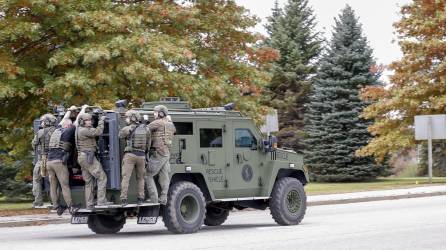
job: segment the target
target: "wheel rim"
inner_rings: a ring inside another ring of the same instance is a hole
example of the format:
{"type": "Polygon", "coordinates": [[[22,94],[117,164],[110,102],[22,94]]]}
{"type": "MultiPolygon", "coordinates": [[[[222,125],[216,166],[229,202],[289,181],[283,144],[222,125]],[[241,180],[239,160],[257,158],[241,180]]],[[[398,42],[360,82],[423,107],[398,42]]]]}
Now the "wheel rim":
{"type": "Polygon", "coordinates": [[[288,211],[294,214],[298,212],[300,208],[301,204],[301,199],[299,194],[297,190],[293,190],[289,191],[286,197],[286,202],[288,211]]]}
{"type": "Polygon", "coordinates": [[[198,218],[199,214],[199,207],[197,199],[193,196],[191,195],[187,195],[181,200],[180,207],[180,212],[182,217],[184,221],[188,223],[192,223],[198,218]]]}

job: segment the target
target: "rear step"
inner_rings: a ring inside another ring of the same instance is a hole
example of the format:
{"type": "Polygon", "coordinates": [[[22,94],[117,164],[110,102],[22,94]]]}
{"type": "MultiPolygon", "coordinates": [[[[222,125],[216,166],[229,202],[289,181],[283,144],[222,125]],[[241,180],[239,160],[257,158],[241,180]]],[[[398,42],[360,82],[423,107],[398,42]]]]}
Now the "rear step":
{"type": "Polygon", "coordinates": [[[137,224],[156,224],[158,217],[160,213],[160,203],[144,203],[140,205],[136,204],[129,204],[124,206],[120,204],[107,205],[101,206],[97,206],[93,209],[89,209],[83,208],[77,210],[72,216],[71,220],[71,224],[88,224],[88,220],[89,216],[94,216],[97,214],[107,214],[107,211],[113,210],[119,213],[124,213],[129,210],[137,214],[137,224]]]}

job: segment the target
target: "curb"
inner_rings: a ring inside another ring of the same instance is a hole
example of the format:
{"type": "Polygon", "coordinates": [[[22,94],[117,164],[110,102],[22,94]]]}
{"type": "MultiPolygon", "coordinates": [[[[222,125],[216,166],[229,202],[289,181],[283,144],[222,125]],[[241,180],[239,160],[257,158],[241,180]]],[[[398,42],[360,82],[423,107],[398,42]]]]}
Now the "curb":
{"type": "MultiPolygon", "coordinates": [[[[361,198],[343,199],[320,201],[316,201],[308,202],[306,206],[316,206],[331,205],[344,204],[357,203],[377,201],[392,200],[406,199],[411,198],[432,197],[446,195],[446,191],[441,191],[439,192],[412,194],[385,196],[369,197],[361,198]]],[[[56,224],[60,224],[69,223],[71,219],[65,218],[56,218],[52,219],[36,220],[24,221],[10,222],[0,223],[0,228],[11,227],[36,226],[43,225],[56,224]]],[[[247,211],[251,211],[247,209],[240,212],[247,211]]]]}
{"type": "Polygon", "coordinates": [[[12,222],[0,223],[0,228],[11,227],[17,227],[32,226],[36,226],[54,224],[60,224],[69,223],[71,219],[67,219],[63,218],[63,219],[58,218],[54,218],[56,219],[38,220],[28,221],[12,222]]]}
{"type": "Polygon", "coordinates": [[[317,201],[309,202],[308,201],[307,206],[316,206],[329,205],[344,204],[355,203],[370,202],[374,201],[395,200],[413,198],[430,197],[446,195],[446,191],[442,191],[440,192],[425,193],[413,194],[395,195],[389,196],[365,197],[363,198],[341,199],[335,200],[317,201]]]}

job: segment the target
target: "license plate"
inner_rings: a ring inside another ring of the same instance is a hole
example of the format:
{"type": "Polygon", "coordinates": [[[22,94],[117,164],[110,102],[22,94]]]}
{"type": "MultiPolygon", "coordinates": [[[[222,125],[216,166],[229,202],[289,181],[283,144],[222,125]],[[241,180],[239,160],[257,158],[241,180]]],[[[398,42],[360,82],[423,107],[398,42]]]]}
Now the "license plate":
{"type": "Polygon", "coordinates": [[[71,224],[88,224],[88,215],[84,215],[86,216],[72,216],[71,220],[71,224]]]}
{"type": "Polygon", "coordinates": [[[158,217],[138,217],[137,223],[140,224],[156,224],[157,220],[158,217]]]}

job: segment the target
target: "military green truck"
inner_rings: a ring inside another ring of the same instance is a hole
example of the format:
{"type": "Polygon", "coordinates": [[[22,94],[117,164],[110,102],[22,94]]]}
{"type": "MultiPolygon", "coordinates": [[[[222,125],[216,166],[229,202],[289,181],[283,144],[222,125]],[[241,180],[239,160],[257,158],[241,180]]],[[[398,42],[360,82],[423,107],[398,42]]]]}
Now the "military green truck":
{"type": "Polygon", "coordinates": [[[296,225],[303,219],[306,209],[306,196],[304,188],[308,181],[308,172],[303,166],[303,156],[291,150],[276,148],[274,137],[262,134],[251,118],[245,117],[232,109],[232,105],[216,108],[192,109],[188,103],[175,98],[166,98],[158,102],[146,102],[139,108],[132,109],[140,113],[147,124],[153,119],[153,108],[161,103],[167,107],[176,129],[171,151],[171,179],[167,205],[147,203],[137,206],[136,201],[136,182],[134,172],[130,182],[129,203],[126,207],[119,204],[121,173],[121,161],[123,156],[124,142],[119,140],[118,132],[125,124],[124,114],[126,110],[122,102],[118,102],[115,110],[104,111],[107,117],[104,133],[98,140],[98,157],[108,177],[107,190],[107,198],[116,204],[102,207],[97,206],[91,210],[85,209],[84,191],[81,171],[75,160],[68,166],[70,171],[70,185],[74,202],[84,207],[72,214],[71,224],[87,224],[92,231],[99,234],[108,234],[120,232],[128,217],[137,217],[137,224],[155,224],[161,215],[168,230],[175,233],[192,233],[198,231],[203,224],[209,226],[218,226],[224,223],[231,210],[250,208],[265,210],[269,208],[273,218],[279,225],[296,225]]]}

